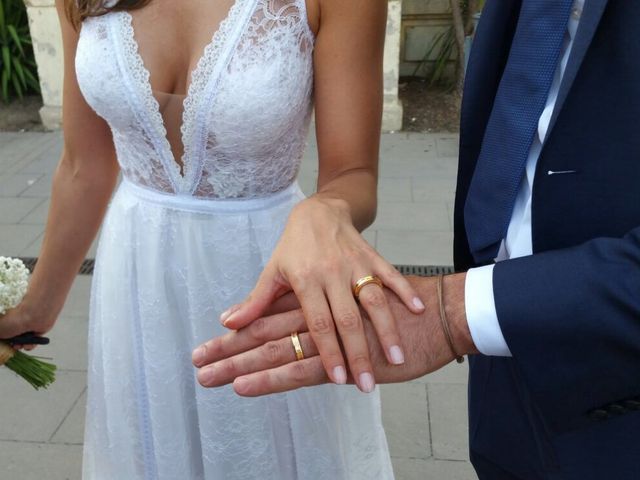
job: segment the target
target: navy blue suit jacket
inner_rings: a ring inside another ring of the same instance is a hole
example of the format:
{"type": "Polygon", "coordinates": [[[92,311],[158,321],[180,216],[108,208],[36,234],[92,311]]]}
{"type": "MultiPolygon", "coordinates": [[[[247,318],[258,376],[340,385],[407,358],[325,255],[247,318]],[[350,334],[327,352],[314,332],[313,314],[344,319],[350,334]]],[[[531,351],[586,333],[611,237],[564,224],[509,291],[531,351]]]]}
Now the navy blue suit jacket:
{"type": "MultiPolygon", "coordinates": [[[[640,479],[640,372],[640,2],[620,0],[587,0],[561,89],[552,124],[538,164],[534,183],[532,211],[533,256],[499,263],[494,270],[494,293],[499,322],[514,358],[474,356],[470,359],[470,451],[523,479],[612,480],[640,479]],[[548,171],[576,170],[576,174],[548,175],[548,171]]],[[[462,108],[460,154],[455,221],[455,258],[458,271],[474,267],[464,227],[464,205],[497,88],[507,59],[522,0],[489,0],[485,6],[470,58],[462,108]]]]}

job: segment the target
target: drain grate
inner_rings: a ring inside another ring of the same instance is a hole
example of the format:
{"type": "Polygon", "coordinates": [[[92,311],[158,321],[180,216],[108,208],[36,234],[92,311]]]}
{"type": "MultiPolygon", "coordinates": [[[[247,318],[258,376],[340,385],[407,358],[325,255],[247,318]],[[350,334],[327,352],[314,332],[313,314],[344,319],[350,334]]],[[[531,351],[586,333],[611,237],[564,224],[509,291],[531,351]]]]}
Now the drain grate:
{"type": "Polygon", "coordinates": [[[455,272],[454,267],[452,266],[432,266],[410,265],[396,265],[396,268],[404,275],[412,275],[416,276],[427,277],[436,276],[442,274],[451,274],[455,272]]]}
{"type": "MultiPolygon", "coordinates": [[[[93,273],[95,261],[94,259],[86,259],[82,264],[79,271],[79,275],[90,275],[93,273]]],[[[24,257],[20,258],[28,269],[32,272],[36,264],[38,259],[33,257],[24,257]]]]}
{"type": "MultiPolygon", "coordinates": [[[[396,268],[404,275],[412,275],[425,277],[434,276],[441,274],[449,274],[454,273],[454,268],[451,266],[432,266],[410,265],[397,265],[396,268]]],[[[95,261],[94,259],[86,259],[81,265],[79,273],[81,275],[91,275],[94,269],[95,261]]],[[[37,258],[31,257],[20,258],[31,272],[34,268],[37,262],[37,258]]]]}

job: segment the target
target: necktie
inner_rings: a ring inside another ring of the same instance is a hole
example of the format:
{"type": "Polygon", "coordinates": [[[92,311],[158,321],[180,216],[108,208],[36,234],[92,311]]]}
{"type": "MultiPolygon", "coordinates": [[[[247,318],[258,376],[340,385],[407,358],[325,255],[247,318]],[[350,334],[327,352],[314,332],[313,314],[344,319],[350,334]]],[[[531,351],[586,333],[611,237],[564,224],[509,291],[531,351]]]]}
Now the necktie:
{"type": "Polygon", "coordinates": [[[524,176],[527,159],[557,66],[568,22],[573,0],[523,0],[521,10],[508,59],[495,99],[470,187],[464,210],[466,229],[470,247],[476,261],[482,263],[493,260],[497,255],[501,242],[506,235],[518,190],[524,176]]]}

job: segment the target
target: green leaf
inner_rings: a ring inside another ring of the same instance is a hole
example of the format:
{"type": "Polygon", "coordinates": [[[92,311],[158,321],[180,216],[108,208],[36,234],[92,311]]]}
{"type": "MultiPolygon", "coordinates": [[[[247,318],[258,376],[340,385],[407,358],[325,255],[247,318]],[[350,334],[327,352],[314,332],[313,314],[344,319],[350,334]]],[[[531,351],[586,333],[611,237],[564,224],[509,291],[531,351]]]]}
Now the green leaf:
{"type": "Polygon", "coordinates": [[[4,45],[2,47],[2,58],[4,67],[4,71],[6,71],[8,76],[11,74],[11,59],[10,50],[8,46],[4,45]]]}
{"type": "Polygon", "coordinates": [[[27,88],[26,80],[23,67],[22,66],[20,62],[19,58],[15,57],[12,58],[12,62],[15,70],[19,78],[23,88],[27,88]]]}
{"type": "Polygon", "coordinates": [[[0,0],[0,34],[3,38],[6,34],[5,30],[4,32],[5,26],[5,18],[3,1],[0,0]]]}
{"type": "Polygon", "coordinates": [[[14,88],[18,96],[21,101],[23,98],[23,89],[20,83],[19,79],[17,75],[12,75],[11,78],[14,88]]]}
{"type": "Polygon", "coordinates": [[[37,80],[33,77],[30,77],[26,74],[31,73],[27,71],[29,70],[25,70],[25,73],[27,84],[34,92],[40,93],[40,86],[37,80]]]}
{"type": "Polygon", "coordinates": [[[25,54],[24,50],[22,46],[22,42],[14,26],[12,25],[8,25],[7,29],[9,33],[13,39],[21,54],[24,56],[25,54]]]}
{"type": "Polygon", "coordinates": [[[8,89],[9,76],[6,71],[7,70],[3,70],[1,75],[0,82],[1,89],[2,95],[4,102],[8,102],[9,98],[8,89]]]}

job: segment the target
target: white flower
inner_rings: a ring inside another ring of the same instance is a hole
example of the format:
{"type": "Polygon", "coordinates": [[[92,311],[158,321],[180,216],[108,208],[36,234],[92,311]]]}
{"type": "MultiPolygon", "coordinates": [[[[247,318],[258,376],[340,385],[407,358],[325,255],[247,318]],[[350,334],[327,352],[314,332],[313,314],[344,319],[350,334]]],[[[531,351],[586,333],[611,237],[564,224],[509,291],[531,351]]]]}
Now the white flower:
{"type": "Polygon", "coordinates": [[[7,257],[0,256],[0,315],[4,315],[8,310],[17,306],[22,300],[27,290],[29,271],[21,260],[7,257]]]}

